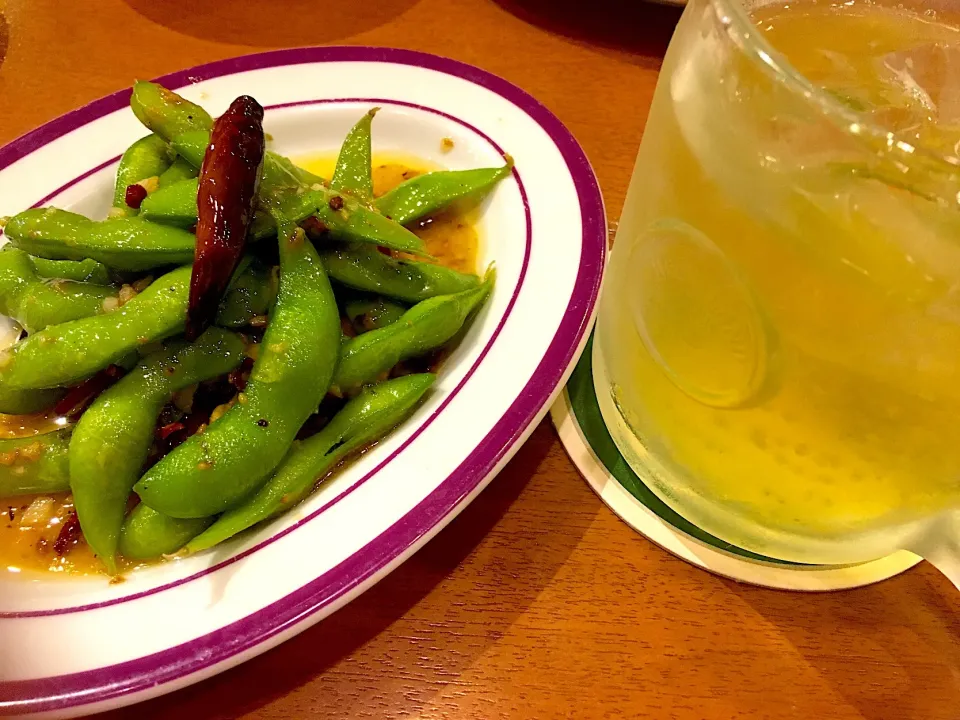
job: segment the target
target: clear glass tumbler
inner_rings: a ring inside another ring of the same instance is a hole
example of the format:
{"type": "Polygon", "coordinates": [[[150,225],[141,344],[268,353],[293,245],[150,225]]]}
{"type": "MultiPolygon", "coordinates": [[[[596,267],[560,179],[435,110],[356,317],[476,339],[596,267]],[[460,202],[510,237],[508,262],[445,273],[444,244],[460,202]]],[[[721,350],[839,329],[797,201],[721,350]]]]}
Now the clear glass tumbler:
{"type": "Polygon", "coordinates": [[[785,6],[743,6],[735,0],[689,0],[665,59],[609,263],[594,347],[594,379],[603,416],[620,451],[653,491],[682,516],[725,541],[771,557],[806,563],[836,564],[869,561],[904,547],[931,556],[955,539],[960,495],[960,204],[960,32],[947,19],[950,8],[860,2],[831,5],[804,0],[785,6]]]}

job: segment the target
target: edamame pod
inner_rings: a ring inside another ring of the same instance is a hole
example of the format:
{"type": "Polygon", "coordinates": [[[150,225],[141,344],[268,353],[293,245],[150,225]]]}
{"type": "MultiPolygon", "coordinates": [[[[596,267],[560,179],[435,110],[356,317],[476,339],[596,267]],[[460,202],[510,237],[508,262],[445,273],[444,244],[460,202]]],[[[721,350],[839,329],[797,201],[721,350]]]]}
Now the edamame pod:
{"type": "Polygon", "coordinates": [[[184,326],[191,267],[183,266],[163,275],[121,307],[111,312],[51,326],[18,342],[0,358],[0,385],[16,389],[40,389],[73,384],[91,375],[147,343],[163,339],[181,330],[184,326]]]}
{"type": "Polygon", "coordinates": [[[151,222],[160,223],[182,228],[191,228],[197,223],[197,202],[198,178],[188,178],[159,188],[144,199],[140,208],[140,217],[151,222]]]}
{"type": "Polygon", "coordinates": [[[0,381],[0,413],[16,415],[32,414],[50,409],[66,394],[66,390],[61,388],[39,389],[20,389],[12,388],[0,381]]]}
{"type": "Polygon", "coordinates": [[[387,381],[367,388],[345,405],[319,433],[293,446],[271,479],[252,497],[224,513],[208,529],[186,544],[186,552],[197,552],[211,547],[260,522],[285,511],[306,497],[319,481],[344,458],[355,451],[376,442],[406,418],[435,380],[435,375],[427,373],[411,375],[387,381]]]}
{"type": "Polygon", "coordinates": [[[130,104],[134,114],[146,127],[167,141],[186,132],[197,130],[209,130],[214,121],[206,110],[158,84],[147,81],[136,81],[133,87],[130,104]]]}
{"type": "Polygon", "coordinates": [[[140,473],[150,448],[158,416],[171,394],[188,386],[232,371],[243,361],[245,345],[239,335],[212,327],[193,343],[178,342],[143,359],[138,366],[101,394],[83,414],[74,429],[69,449],[70,486],[84,537],[111,574],[116,572],[115,554],[129,494],[140,473]]]}
{"type": "Polygon", "coordinates": [[[163,188],[181,181],[198,177],[198,169],[181,157],[177,157],[167,170],[160,174],[158,181],[159,187],[163,188]]]}
{"type": "Polygon", "coordinates": [[[71,429],[63,429],[58,431],[30,437],[10,439],[0,439],[0,498],[31,494],[47,494],[65,491],[69,488],[68,449],[71,429]]]}
{"type": "Polygon", "coordinates": [[[323,178],[301,167],[294,164],[291,160],[284,156],[270,151],[267,152],[268,163],[275,168],[284,170],[288,175],[292,175],[301,185],[306,185],[319,184],[326,185],[327,183],[323,178]]]}
{"type": "Polygon", "coordinates": [[[151,134],[133,143],[124,153],[121,158],[116,177],[113,206],[124,211],[128,215],[137,215],[137,210],[126,204],[126,191],[128,186],[149,178],[158,177],[170,167],[175,156],[167,141],[155,134],[151,134]]]}
{"type": "Polygon", "coordinates": [[[354,243],[323,246],[320,251],[320,256],[331,278],[341,284],[354,289],[383,295],[409,303],[417,303],[432,297],[460,292],[477,287],[481,280],[475,275],[461,273],[449,268],[431,263],[397,259],[380,252],[369,244],[354,243]]]}
{"type": "Polygon", "coordinates": [[[118,270],[141,271],[164,265],[189,263],[193,260],[195,236],[178,228],[147,222],[137,217],[116,218],[98,222],[72,212],[53,208],[35,208],[17,214],[9,220],[4,230],[6,235],[14,246],[36,256],[58,260],[81,260],[90,258],[118,270]]]}
{"type": "Polygon", "coordinates": [[[437,171],[416,176],[402,183],[375,201],[375,206],[381,213],[399,223],[404,225],[435,212],[456,201],[464,199],[476,199],[492,189],[502,179],[512,173],[513,161],[507,156],[507,163],[499,168],[486,168],[457,171],[437,171]]]}
{"type": "Polygon", "coordinates": [[[237,328],[247,326],[253,318],[266,315],[276,300],[278,289],[277,277],[272,268],[254,261],[240,274],[229,288],[226,295],[221,303],[216,322],[220,327],[237,328]]]}
{"type": "Polygon", "coordinates": [[[38,276],[29,255],[20,250],[13,248],[0,253],[0,313],[11,317],[30,333],[34,333],[48,326],[103,312],[103,302],[106,298],[115,296],[118,291],[114,288],[63,280],[47,281],[38,276]]]}
{"type": "MultiPolygon", "coordinates": [[[[110,284],[111,278],[108,268],[101,263],[90,259],[78,260],[53,260],[31,256],[30,258],[37,274],[42,277],[53,279],[63,279],[102,285],[110,284]]],[[[11,244],[4,246],[4,250],[12,250],[16,248],[11,244]]]]}
{"type": "Polygon", "coordinates": [[[129,559],[138,560],[152,560],[175,552],[213,523],[213,517],[183,519],[175,518],[159,513],[141,502],[128,514],[121,529],[118,548],[121,555],[129,559]]]}
{"type": "Polygon", "coordinates": [[[368,111],[349,132],[341,146],[331,182],[332,190],[349,192],[361,198],[372,198],[373,190],[371,167],[371,123],[379,108],[375,107],[368,111]]]}
{"type": "Polygon", "coordinates": [[[341,330],[335,298],[318,256],[301,229],[287,223],[280,235],[280,288],[258,358],[238,402],[201,434],[191,437],[152,467],[134,487],[144,503],[172,517],[203,517],[221,512],[260,486],[283,457],[304,421],[315,411],[327,391],[339,351],[341,330]]]}
{"type": "Polygon", "coordinates": [[[210,139],[209,127],[191,130],[169,137],[171,145],[180,157],[199,171],[210,139]]]}
{"type": "Polygon", "coordinates": [[[365,384],[375,381],[401,361],[424,354],[441,347],[457,335],[470,315],[479,307],[489,294],[494,284],[494,273],[490,270],[482,286],[456,294],[439,296],[421,302],[409,310],[397,321],[381,329],[371,331],[344,341],[340,360],[332,384],[332,390],[348,395],[365,384]]]}
{"type": "Polygon", "coordinates": [[[392,301],[378,296],[353,298],[344,303],[344,311],[358,334],[385,327],[399,320],[408,308],[392,301]]]}

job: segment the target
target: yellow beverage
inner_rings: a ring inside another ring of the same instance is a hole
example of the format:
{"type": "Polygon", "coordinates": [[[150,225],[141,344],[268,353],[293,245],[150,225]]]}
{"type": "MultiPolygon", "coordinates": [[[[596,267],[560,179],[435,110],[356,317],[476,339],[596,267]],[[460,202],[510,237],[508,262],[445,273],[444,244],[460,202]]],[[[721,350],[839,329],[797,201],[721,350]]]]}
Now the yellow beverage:
{"type": "Polygon", "coordinates": [[[685,11],[664,64],[609,264],[595,342],[595,378],[601,409],[619,449],[652,489],[685,518],[727,541],[767,555],[800,562],[839,563],[872,559],[913,544],[945,512],[960,506],[960,160],[960,32],[947,18],[859,1],[833,5],[808,2],[754,8],[748,22],[718,0],[692,0],[685,11]]]}

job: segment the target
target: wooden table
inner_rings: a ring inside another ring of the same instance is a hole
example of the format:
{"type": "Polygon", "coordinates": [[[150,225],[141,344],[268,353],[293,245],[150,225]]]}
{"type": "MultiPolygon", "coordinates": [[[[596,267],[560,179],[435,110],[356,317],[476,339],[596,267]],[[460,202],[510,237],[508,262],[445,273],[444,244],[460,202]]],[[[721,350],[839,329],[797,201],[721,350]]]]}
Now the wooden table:
{"type": "MultiPolygon", "coordinates": [[[[956,593],[926,565],[874,587],[834,594],[800,595],[742,586],[695,569],[652,545],[615,518],[579,477],[546,421],[484,494],[420,553],[355,603],[276,650],[193,687],[107,718],[660,718],[942,719],[960,717],[960,624],[956,593]]],[[[368,44],[398,46],[442,54],[486,68],[530,91],[556,113],[578,137],[598,173],[611,219],[618,216],[665,47],[679,12],[635,0],[572,2],[537,0],[372,0],[357,4],[302,0],[0,0],[6,21],[1,27],[0,140],[4,142],[69,109],[129,84],[135,77],[151,77],[198,63],[271,48],[315,44],[368,44]]]]}

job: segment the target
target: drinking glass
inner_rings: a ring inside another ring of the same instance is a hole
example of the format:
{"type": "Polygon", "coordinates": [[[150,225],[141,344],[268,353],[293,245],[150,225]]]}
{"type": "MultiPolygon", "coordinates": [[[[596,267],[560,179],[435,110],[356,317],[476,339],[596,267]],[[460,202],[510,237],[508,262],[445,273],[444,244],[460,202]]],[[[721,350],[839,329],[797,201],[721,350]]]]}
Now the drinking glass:
{"type": "Polygon", "coordinates": [[[957,578],[954,547],[960,510],[960,165],[960,48],[960,33],[946,19],[951,7],[878,2],[829,6],[805,0],[774,8],[723,0],[689,0],[667,52],[608,265],[594,345],[594,380],[603,417],[621,453],[655,493],[682,516],[727,542],[770,557],[803,563],[842,564],[873,560],[899,549],[914,549],[957,578]],[[831,49],[831,44],[852,48],[848,57],[831,49]]]}

